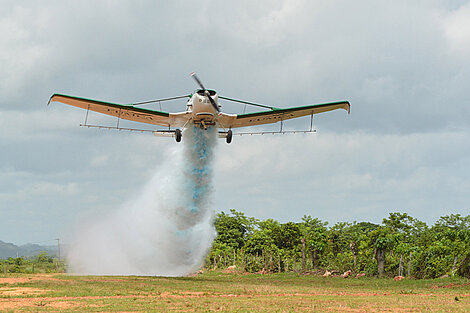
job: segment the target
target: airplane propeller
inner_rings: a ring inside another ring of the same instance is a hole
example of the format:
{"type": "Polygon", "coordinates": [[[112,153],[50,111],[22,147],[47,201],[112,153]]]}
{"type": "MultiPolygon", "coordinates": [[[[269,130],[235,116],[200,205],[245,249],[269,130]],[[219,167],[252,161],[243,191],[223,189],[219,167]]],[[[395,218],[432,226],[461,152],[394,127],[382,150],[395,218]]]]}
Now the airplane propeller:
{"type": "Polygon", "coordinates": [[[190,75],[191,76],[192,76],[208,98],[216,111],[219,112],[220,112],[220,110],[214,99],[211,97],[209,92],[204,86],[197,76],[195,72],[190,73],[190,75]]]}

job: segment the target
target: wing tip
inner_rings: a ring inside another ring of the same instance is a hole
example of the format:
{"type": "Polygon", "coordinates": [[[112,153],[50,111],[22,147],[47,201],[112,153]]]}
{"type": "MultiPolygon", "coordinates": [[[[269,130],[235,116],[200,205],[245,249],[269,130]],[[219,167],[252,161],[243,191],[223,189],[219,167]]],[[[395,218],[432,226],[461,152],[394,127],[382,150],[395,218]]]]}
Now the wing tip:
{"type": "Polygon", "coordinates": [[[53,98],[57,96],[64,96],[63,94],[55,93],[53,94],[52,94],[50,98],[49,99],[49,100],[47,104],[48,105],[52,102],[53,102],[57,101],[53,98]]]}
{"type": "Polygon", "coordinates": [[[56,95],[55,93],[51,95],[47,103],[48,107],[52,101],[53,103],[53,99],[57,94],[56,95]]]}

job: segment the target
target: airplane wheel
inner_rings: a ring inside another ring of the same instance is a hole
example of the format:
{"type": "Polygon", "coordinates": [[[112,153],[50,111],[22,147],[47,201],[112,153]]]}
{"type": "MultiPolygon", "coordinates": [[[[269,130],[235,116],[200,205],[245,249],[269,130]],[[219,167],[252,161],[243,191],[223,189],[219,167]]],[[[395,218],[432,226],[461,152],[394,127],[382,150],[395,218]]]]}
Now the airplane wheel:
{"type": "Polygon", "coordinates": [[[180,142],[182,137],[182,133],[180,129],[176,129],[175,132],[176,142],[180,142]]]}
{"type": "Polygon", "coordinates": [[[232,140],[232,137],[233,135],[231,130],[230,130],[227,132],[226,141],[229,145],[230,144],[232,140]]]}

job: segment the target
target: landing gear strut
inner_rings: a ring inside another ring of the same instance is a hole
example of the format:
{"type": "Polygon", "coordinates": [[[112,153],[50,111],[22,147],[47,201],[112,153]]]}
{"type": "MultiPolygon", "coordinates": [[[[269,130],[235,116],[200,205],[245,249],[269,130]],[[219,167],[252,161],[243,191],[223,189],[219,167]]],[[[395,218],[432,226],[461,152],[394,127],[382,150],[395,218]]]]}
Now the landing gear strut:
{"type": "Polygon", "coordinates": [[[226,141],[229,145],[230,144],[232,140],[232,136],[233,134],[231,130],[230,130],[227,132],[226,141]]]}
{"type": "Polygon", "coordinates": [[[176,129],[175,132],[175,134],[176,142],[180,142],[182,137],[182,133],[180,129],[176,129]]]}

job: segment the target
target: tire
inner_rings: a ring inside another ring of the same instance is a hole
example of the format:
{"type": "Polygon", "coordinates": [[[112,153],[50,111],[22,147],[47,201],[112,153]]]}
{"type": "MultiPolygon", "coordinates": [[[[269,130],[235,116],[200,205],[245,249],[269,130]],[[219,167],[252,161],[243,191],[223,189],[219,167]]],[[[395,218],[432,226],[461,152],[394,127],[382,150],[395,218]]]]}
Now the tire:
{"type": "Polygon", "coordinates": [[[180,129],[176,129],[175,132],[175,134],[176,142],[180,142],[182,138],[182,133],[180,129]]]}
{"type": "Polygon", "coordinates": [[[227,133],[226,140],[227,144],[230,144],[232,141],[233,134],[231,130],[230,129],[227,133]]]}

